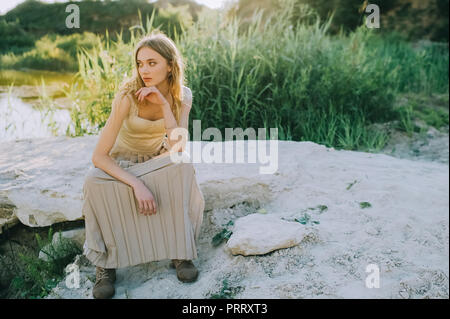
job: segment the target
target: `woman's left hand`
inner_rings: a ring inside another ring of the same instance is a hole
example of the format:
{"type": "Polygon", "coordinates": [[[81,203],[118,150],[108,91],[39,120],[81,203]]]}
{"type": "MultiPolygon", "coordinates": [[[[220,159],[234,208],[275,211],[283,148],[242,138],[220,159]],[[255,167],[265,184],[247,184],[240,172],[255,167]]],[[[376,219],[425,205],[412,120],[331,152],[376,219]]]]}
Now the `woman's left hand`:
{"type": "Polygon", "coordinates": [[[155,86],[151,86],[149,87],[143,87],[136,91],[135,95],[136,95],[139,102],[143,101],[144,99],[150,102],[151,103],[161,105],[161,106],[167,103],[168,105],[168,102],[161,93],[155,86]]]}

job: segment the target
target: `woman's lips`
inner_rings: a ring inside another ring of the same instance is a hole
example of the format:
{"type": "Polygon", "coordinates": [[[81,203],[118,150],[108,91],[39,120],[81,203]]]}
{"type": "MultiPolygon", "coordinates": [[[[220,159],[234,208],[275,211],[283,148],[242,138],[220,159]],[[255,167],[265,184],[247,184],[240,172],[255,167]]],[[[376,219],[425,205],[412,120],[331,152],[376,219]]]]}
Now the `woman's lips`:
{"type": "Polygon", "coordinates": [[[152,79],[150,78],[143,78],[144,81],[150,81],[152,79]]]}

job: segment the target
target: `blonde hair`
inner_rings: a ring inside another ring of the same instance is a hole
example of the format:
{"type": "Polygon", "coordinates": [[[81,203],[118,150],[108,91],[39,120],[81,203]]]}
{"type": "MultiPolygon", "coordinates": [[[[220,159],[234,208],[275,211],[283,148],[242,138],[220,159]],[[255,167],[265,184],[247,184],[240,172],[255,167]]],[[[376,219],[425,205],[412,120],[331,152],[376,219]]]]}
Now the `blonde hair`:
{"type": "Polygon", "coordinates": [[[130,95],[136,103],[138,102],[134,92],[143,87],[145,87],[145,84],[139,75],[137,61],[137,54],[141,48],[146,47],[153,49],[166,59],[167,63],[171,68],[168,78],[169,93],[172,95],[174,102],[171,106],[172,111],[178,124],[180,119],[181,104],[184,97],[182,88],[185,84],[184,73],[184,66],[183,58],[181,55],[174,42],[161,31],[157,30],[141,39],[137,44],[134,51],[134,65],[132,77],[127,79],[120,84],[117,96],[130,95]]]}

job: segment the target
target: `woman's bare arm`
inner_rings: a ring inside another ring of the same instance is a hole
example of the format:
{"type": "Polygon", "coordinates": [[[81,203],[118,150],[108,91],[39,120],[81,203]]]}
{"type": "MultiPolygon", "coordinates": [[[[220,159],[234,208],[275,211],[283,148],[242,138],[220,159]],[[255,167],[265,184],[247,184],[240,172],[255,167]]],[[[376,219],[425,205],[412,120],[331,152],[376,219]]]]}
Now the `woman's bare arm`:
{"type": "Polygon", "coordinates": [[[127,184],[134,188],[135,187],[142,182],[135,176],[121,168],[109,155],[109,153],[113,146],[123,122],[129,112],[130,106],[130,102],[129,98],[125,96],[123,97],[117,96],[112,104],[112,109],[109,117],[104,127],[101,132],[92,157],[92,162],[94,166],[101,169],[110,175],[127,184]]]}

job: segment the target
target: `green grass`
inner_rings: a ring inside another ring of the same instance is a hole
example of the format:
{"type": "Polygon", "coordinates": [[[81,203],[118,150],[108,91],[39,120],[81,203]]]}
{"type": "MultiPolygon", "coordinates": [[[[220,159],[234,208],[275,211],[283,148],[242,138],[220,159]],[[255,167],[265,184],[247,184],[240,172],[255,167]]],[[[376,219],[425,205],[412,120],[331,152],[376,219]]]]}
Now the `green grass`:
{"type": "Polygon", "coordinates": [[[58,282],[64,278],[66,265],[72,262],[74,257],[81,253],[81,249],[72,241],[61,237],[61,232],[59,232],[59,239],[58,244],[52,244],[53,232],[50,227],[47,239],[43,239],[36,233],[36,239],[39,247],[47,257],[47,260],[40,259],[37,255],[18,252],[14,265],[2,263],[2,267],[8,268],[10,272],[15,274],[10,285],[8,294],[10,298],[15,299],[19,298],[36,299],[45,297],[56,286],[58,282]]]}
{"type": "Polygon", "coordinates": [[[293,220],[282,218],[281,219],[289,221],[294,221],[300,223],[304,225],[320,224],[320,221],[315,220],[314,221],[312,216],[306,211],[312,211],[312,213],[319,214],[319,215],[327,211],[329,206],[325,205],[318,205],[314,207],[309,207],[306,209],[302,209],[300,217],[296,218],[293,218],[293,220]]]}
{"type": "Polygon", "coordinates": [[[214,235],[211,241],[211,245],[214,247],[216,247],[220,245],[224,240],[228,240],[231,236],[233,232],[231,230],[227,229],[235,224],[234,223],[231,219],[225,226],[225,227],[220,230],[216,235],[214,235]]]}
{"type": "Polygon", "coordinates": [[[426,109],[420,110],[416,110],[416,116],[421,119],[426,123],[431,126],[438,128],[441,128],[442,126],[449,125],[449,112],[445,110],[441,109],[432,109],[428,108],[426,109]]]}
{"type": "MultiPolygon", "coordinates": [[[[260,11],[255,12],[245,31],[240,27],[240,21],[235,18],[227,19],[223,16],[201,15],[196,23],[183,27],[183,32],[173,37],[183,56],[186,66],[186,84],[193,91],[194,101],[189,120],[190,137],[193,132],[192,120],[202,120],[202,128],[215,127],[225,136],[225,128],[278,128],[279,140],[310,141],[339,149],[377,152],[385,146],[389,138],[387,133],[370,124],[397,120],[400,128],[408,132],[414,131],[413,119],[416,115],[432,125],[446,125],[445,110],[424,111],[407,105],[395,109],[396,97],[411,91],[425,96],[438,93],[448,97],[448,46],[436,44],[415,48],[395,34],[382,36],[362,25],[352,33],[330,36],[327,32],[332,19],[292,28],[288,25],[291,13],[288,0],[282,11],[274,13],[273,19],[263,24],[260,11]]],[[[66,94],[73,102],[71,113],[72,122],[65,133],[70,136],[98,134],[105,124],[111,110],[112,100],[124,75],[130,75],[133,65],[131,53],[137,40],[154,29],[157,18],[153,15],[131,29],[131,39],[126,43],[118,33],[113,41],[108,35],[88,41],[93,46],[77,51],[77,79],[66,90],[66,94]]],[[[59,38],[58,49],[73,56],[74,40],[59,38]]]]}
{"type": "Polygon", "coordinates": [[[368,202],[360,202],[359,205],[360,203],[360,208],[364,209],[365,208],[369,208],[373,206],[368,202]]]}
{"type": "Polygon", "coordinates": [[[369,50],[372,50],[377,61],[385,70],[389,71],[389,76],[392,80],[392,84],[396,92],[408,92],[423,93],[428,96],[434,93],[446,93],[448,96],[448,68],[449,64],[448,43],[433,43],[415,47],[410,43],[401,40],[401,36],[395,33],[388,34],[383,37],[373,37],[367,44],[369,50]]]}
{"type": "Polygon", "coordinates": [[[349,190],[356,182],[357,184],[357,180],[352,181],[354,182],[349,183],[346,189],[347,190],[349,190]]]}
{"type": "Polygon", "coordinates": [[[410,137],[415,132],[427,131],[427,127],[421,127],[416,124],[416,120],[423,123],[427,126],[431,126],[439,129],[449,125],[448,94],[434,94],[431,96],[424,94],[410,94],[412,93],[403,95],[403,102],[396,107],[395,109],[399,116],[399,120],[396,128],[407,133],[410,137]]]}
{"type": "MultiPolygon", "coordinates": [[[[213,17],[201,16],[198,22],[186,30],[176,41],[187,62],[187,85],[192,89],[195,101],[189,120],[202,119],[202,127],[217,127],[224,134],[225,127],[278,127],[280,140],[312,141],[331,147],[352,150],[379,151],[388,141],[387,133],[368,127],[372,123],[400,119],[405,130],[412,130],[408,111],[399,112],[394,110],[393,103],[396,94],[411,87],[411,80],[429,83],[412,86],[415,91],[448,91],[448,84],[443,81],[447,74],[439,68],[448,64],[448,51],[431,47],[416,51],[407,44],[394,37],[384,40],[363,26],[348,36],[343,35],[332,37],[325,34],[330,21],[321,22],[308,26],[300,26],[293,31],[286,24],[289,11],[283,11],[272,21],[263,25],[257,11],[246,33],[239,33],[239,21],[234,20],[217,28],[210,28],[213,17]]],[[[109,48],[102,41],[91,54],[84,52],[79,55],[80,77],[85,83],[75,96],[80,97],[80,104],[73,112],[74,125],[72,129],[72,135],[98,132],[105,124],[115,90],[125,72],[130,73],[131,59],[123,52],[132,52],[133,45],[140,35],[136,34],[130,43],[110,42],[109,48]],[[103,63],[105,58],[99,54],[105,51],[114,64],[103,63]]],[[[135,30],[151,31],[152,21],[147,18],[147,22],[135,30]]],[[[429,115],[429,121],[439,122],[436,116],[429,115]]]]}
{"type": "Polygon", "coordinates": [[[311,223],[318,224],[320,224],[320,222],[315,220],[312,220],[310,215],[307,213],[303,213],[303,215],[299,218],[295,218],[294,221],[298,222],[304,225],[311,223]]]}
{"type": "Polygon", "coordinates": [[[24,71],[13,70],[7,69],[9,70],[0,70],[0,85],[4,86],[9,85],[13,82],[15,86],[24,85],[41,85],[41,79],[44,80],[46,85],[54,83],[72,83],[74,73],[66,73],[50,71],[38,70],[31,70],[31,69],[24,71]]]}
{"type": "Polygon", "coordinates": [[[444,126],[449,125],[449,103],[448,94],[434,94],[430,96],[422,94],[410,94],[406,97],[412,110],[412,114],[413,118],[419,119],[428,125],[434,127],[438,129],[444,126]]]}
{"type": "Polygon", "coordinates": [[[321,213],[322,213],[328,210],[328,206],[326,205],[319,205],[313,208],[308,208],[312,210],[318,209],[320,214],[321,213]]]}
{"type": "Polygon", "coordinates": [[[234,299],[235,295],[241,291],[242,291],[243,287],[239,286],[237,287],[233,287],[229,285],[228,279],[223,279],[222,282],[222,286],[219,292],[210,295],[210,299],[234,299]]]}

